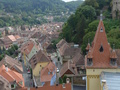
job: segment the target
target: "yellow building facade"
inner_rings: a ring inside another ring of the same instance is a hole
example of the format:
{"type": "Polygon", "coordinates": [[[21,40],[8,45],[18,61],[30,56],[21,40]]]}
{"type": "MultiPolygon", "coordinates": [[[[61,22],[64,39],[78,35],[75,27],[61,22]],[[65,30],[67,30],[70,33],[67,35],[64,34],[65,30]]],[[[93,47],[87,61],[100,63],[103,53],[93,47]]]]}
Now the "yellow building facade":
{"type": "Polygon", "coordinates": [[[102,86],[101,88],[102,84],[101,86],[100,76],[102,72],[120,72],[120,69],[86,69],[87,83],[86,81],[87,85],[86,89],[87,88],[86,90],[102,90],[102,86]]]}
{"type": "Polygon", "coordinates": [[[33,70],[33,75],[36,76],[40,76],[40,73],[41,69],[48,65],[49,62],[45,62],[43,63],[37,63],[37,64],[33,70]]]}

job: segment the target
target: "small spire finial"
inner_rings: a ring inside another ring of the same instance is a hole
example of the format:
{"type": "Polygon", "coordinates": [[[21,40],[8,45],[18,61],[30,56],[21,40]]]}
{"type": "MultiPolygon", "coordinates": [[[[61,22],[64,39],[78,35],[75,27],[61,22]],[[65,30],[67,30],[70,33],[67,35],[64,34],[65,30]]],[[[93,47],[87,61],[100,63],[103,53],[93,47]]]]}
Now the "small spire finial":
{"type": "Polygon", "coordinates": [[[103,20],[103,16],[102,11],[101,9],[100,20],[103,20]]]}
{"type": "Polygon", "coordinates": [[[115,44],[113,44],[113,51],[115,51],[115,44]]]}

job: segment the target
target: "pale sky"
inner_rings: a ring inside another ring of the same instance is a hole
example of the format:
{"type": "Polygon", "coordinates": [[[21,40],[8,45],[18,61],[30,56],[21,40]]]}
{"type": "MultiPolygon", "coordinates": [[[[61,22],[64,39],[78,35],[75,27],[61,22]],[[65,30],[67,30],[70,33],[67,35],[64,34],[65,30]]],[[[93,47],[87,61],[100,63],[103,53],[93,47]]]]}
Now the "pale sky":
{"type": "Polygon", "coordinates": [[[67,2],[74,1],[78,1],[76,0],[64,0],[63,1],[67,2]]]}
{"type": "MultiPolygon", "coordinates": [[[[74,1],[78,1],[76,0],[64,0],[63,1],[67,2],[74,1]]],[[[82,0],[84,1],[86,0],[82,0]]]]}

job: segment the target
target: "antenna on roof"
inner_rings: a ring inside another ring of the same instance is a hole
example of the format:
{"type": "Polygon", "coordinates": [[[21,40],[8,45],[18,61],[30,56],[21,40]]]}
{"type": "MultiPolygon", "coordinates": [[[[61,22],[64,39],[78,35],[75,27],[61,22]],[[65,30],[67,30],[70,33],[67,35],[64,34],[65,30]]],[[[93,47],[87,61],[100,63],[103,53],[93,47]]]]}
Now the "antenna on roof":
{"type": "Polygon", "coordinates": [[[101,9],[100,20],[103,20],[103,16],[102,11],[101,9]]]}

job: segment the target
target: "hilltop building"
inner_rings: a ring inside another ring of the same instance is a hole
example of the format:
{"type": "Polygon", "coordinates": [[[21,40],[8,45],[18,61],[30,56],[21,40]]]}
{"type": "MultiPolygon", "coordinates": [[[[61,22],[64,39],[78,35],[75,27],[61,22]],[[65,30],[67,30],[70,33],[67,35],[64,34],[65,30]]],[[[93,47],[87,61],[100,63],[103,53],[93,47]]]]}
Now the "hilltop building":
{"type": "Polygon", "coordinates": [[[113,19],[116,18],[120,19],[120,0],[113,0],[112,3],[113,7],[112,8],[112,15],[113,19]]]}

